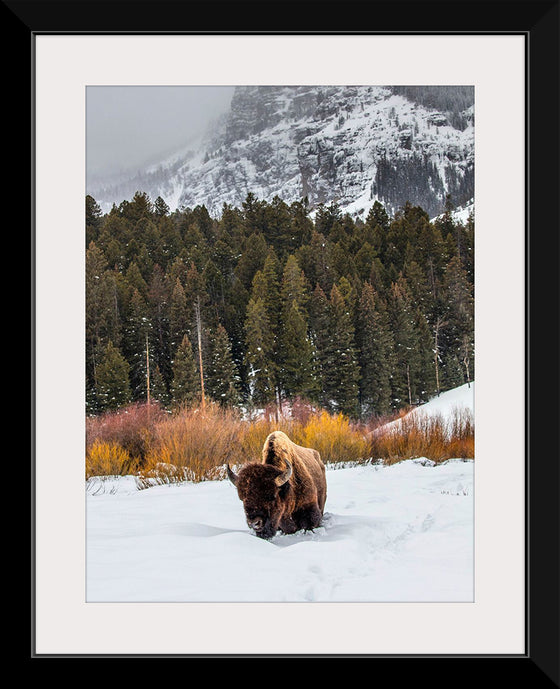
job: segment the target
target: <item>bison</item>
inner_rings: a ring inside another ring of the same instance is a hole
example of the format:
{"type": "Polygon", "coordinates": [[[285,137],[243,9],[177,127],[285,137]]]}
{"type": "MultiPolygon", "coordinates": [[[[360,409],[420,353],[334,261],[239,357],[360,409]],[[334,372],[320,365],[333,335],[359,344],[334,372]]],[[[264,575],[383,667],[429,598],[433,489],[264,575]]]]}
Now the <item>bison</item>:
{"type": "Polygon", "coordinates": [[[302,529],[310,530],[320,526],[326,499],[326,480],[325,467],[317,450],[299,446],[292,442],[286,434],[280,431],[274,431],[264,441],[261,463],[250,463],[241,468],[237,475],[227,464],[228,478],[237,489],[239,498],[243,503],[247,523],[257,536],[264,539],[271,539],[279,529],[287,535],[302,529]]]}

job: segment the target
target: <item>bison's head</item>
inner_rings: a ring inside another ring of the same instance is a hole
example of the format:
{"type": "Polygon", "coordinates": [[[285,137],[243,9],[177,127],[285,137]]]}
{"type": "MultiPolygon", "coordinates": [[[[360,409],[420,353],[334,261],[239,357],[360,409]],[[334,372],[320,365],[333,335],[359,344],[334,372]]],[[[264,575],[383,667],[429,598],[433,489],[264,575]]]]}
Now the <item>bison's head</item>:
{"type": "Polygon", "coordinates": [[[257,536],[266,539],[272,538],[279,528],[279,524],[286,507],[286,500],[289,489],[289,479],[292,473],[291,465],[286,459],[287,469],[283,471],[273,466],[264,464],[249,464],[244,467],[236,474],[227,466],[228,479],[236,486],[239,497],[243,503],[247,523],[250,528],[254,530],[257,536]]]}

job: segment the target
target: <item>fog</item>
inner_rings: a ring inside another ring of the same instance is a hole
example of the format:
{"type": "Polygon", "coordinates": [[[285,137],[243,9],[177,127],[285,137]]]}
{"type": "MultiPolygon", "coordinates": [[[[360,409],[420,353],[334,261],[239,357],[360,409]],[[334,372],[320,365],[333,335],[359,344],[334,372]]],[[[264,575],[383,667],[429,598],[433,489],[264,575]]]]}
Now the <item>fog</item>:
{"type": "Polygon", "coordinates": [[[158,162],[182,148],[206,130],[208,123],[229,109],[234,86],[88,86],[86,90],[86,153],[88,181],[103,178],[109,178],[128,171],[136,171],[144,165],[158,162]]]}

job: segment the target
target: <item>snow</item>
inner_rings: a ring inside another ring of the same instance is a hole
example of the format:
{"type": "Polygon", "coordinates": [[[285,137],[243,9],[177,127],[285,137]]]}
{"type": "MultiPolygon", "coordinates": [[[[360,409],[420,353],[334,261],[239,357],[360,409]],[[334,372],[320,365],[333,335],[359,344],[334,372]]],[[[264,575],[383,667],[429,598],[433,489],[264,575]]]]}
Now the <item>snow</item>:
{"type": "Polygon", "coordinates": [[[451,390],[443,392],[426,403],[414,408],[407,414],[403,417],[382,426],[374,432],[386,431],[388,429],[395,429],[396,432],[403,419],[416,416],[419,417],[437,417],[450,427],[451,427],[455,417],[461,418],[464,412],[469,413],[474,419],[474,393],[475,385],[473,380],[471,382],[451,390]]]}
{"type": "MultiPolygon", "coordinates": [[[[276,111],[284,114],[284,118],[254,133],[249,125],[260,117],[253,101],[249,102],[244,110],[216,123],[211,135],[200,141],[200,148],[184,159],[184,166],[176,167],[183,151],[155,166],[163,174],[152,180],[142,177],[143,188],[152,199],[161,195],[172,210],[184,206],[193,207],[204,204],[212,217],[219,217],[224,201],[239,208],[250,190],[260,199],[271,200],[276,194],[287,203],[301,200],[305,183],[311,203],[336,201],[343,212],[364,219],[377,197],[372,190],[379,160],[385,157],[395,164],[414,155],[424,157],[436,166],[441,184],[447,190],[448,170],[452,169],[461,176],[474,153],[474,127],[471,123],[463,132],[447,124],[436,126],[432,123],[434,112],[382,87],[354,88],[340,86],[330,88],[325,102],[331,104],[323,117],[317,120],[317,114],[311,111],[300,115],[291,107],[299,87],[280,87],[271,95],[270,116],[276,111]],[[227,127],[242,115],[241,133],[233,141],[228,138],[227,127]],[[401,138],[406,131],[412,134],[409,148],[403,146],[401,138]],[[333,157],[335,150],[337,155],[330,165],[325,163],[325,158],[333,157]],[[447,154],[454,150],[459,158],[452,160],[447,154]],[[344,124],[339,124],[339,115],[344,115],[344,124]]],[[[129,180],[126,186],[94,185],[87,189],[104,210],[122,201],[123,190],[136,181],[129,180]]]]}
{"type": "Polygon", "coordinates": [[[424,414],[432,416],[437,415],[448,419],[456,410],[465,409],[474,414],[474,393],[475,385],[473,380],[471,382],[451,390],[440,393],[439,397],[435,397],[425,404],[415,408],[411,413],[414,414],[424,414]]]}
{"type": "MultiPolygon", "coordinates": [[[[459,224],[466,225],[471,215],[474,217],[474,199],[470,199],[467,203],[462,206],[458,207],[451,212],[451,216],[454,222],[459,224]]],[[[444,217],[444,214],[441,214],[431,219],[431,222],[433,222],[444,217]]]]}
{"type": "MultiPolygon", "coordinates": [[[[257,538],[246,525],[242,505],[229,480],[165,485],[138,491],[134,477],[91,479],[87,484],[87,602],[332,602],[461,602],[473,600],[474,523],[473,518],[474,461],[454,459],[438,465],[421,458],[388,466],[369,464],[327,469],[328,494],[323,524],[313,531],[286,535],[279,533],[269,541],[257,538]]],[[[472,398],[472,384],[443,394],[423,407],[444,413],[472,398]]]]}

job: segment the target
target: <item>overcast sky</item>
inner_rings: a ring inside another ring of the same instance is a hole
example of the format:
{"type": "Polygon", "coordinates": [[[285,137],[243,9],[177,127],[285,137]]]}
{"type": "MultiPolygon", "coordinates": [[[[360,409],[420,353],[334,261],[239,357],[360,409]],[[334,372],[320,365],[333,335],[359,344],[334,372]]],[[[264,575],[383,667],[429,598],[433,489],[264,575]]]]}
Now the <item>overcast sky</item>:
{"type": "Polygon", "coordinates": [[[86,128],[87,172],[88,176],[110,175],[130,169],[135,171],[144,163],[155,162],[188,144],[189,139],[205,130],[208,122],[228,109],[233,92],[233,87],[195,86],[88,86],[86,93],[86,128]]]}

